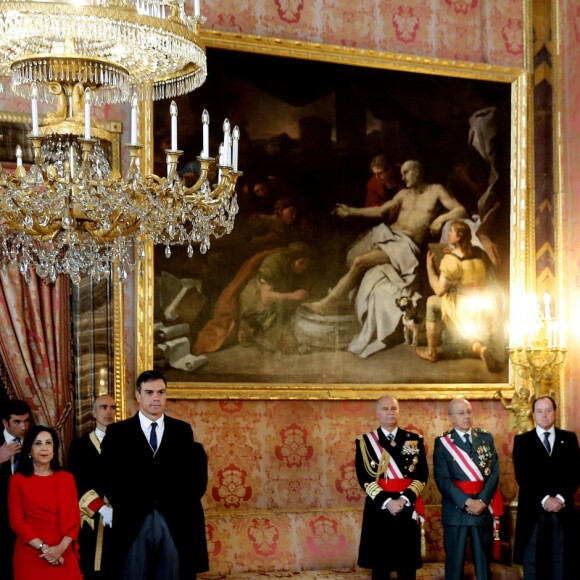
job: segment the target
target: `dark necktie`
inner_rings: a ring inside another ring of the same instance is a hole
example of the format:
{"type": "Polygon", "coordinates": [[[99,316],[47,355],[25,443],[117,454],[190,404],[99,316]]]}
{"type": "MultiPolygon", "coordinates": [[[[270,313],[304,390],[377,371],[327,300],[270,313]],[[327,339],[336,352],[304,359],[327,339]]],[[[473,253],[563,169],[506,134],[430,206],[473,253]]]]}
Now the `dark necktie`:
{"type": "MultiPolygon", "coordinates": [[[[16,453],[13,457],[13,472],[16,472],[18,468],[20,456],[20,453],[16,453]]],[[[12,440],[17,443],[21,443],[21,438],[16,437],[12,440]]]]}
{"type": "Polygon", "coordinates": [[[158,445],[157,437],[156,432],[157,425],[156,421],[151,423],[150,444],[154,452],[156,452],[158,445]]]}
{"type": "Polygon", "coordinates": [[[470,453],[472,449],[472,444],[470,439],[469,434],[466,433],[464,436],[464,440],[467,448],[470,453]]]}
{"type": "Polygon", "coordinates": [[[551,447],[549,439],[550,432],[544,432],[544,439],[543,443],[549,455],[551,455],[551,447]]]}

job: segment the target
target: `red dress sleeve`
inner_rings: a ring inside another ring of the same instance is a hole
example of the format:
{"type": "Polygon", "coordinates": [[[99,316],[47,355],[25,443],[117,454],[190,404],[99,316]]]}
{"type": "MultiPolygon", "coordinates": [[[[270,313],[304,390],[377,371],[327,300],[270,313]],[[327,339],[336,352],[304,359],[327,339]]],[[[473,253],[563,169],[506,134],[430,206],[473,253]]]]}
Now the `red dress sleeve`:
{"type": "Polygon", "coordinates": [[[8,504],[10,525],[12,529],[22,543],[25,544],[39,535],[25,522],[24,513],[24,504],[25,500],[24,493],[24,477],[19,472],[10,477],[9,484],[8,504]]]}
{"type": "Polygon", "coordinates": [[[77,541],[80,528],[80,513],[76,486],[72,474],[62,470],[59,474],[58,498],[59,512],[59,523],[61,535],[70,537],[77,541]]]}

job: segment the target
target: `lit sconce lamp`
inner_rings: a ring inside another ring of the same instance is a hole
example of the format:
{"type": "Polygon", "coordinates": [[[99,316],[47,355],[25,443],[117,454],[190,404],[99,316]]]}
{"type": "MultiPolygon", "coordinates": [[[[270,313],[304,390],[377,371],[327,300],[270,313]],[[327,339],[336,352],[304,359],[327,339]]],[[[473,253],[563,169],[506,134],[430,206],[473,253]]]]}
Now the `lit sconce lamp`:
{"type": "MultiPolygon", "coordinates": [[[[536,295],[525,296],[520,300],[513,302],[519,304],[519,311],[513,313],[511,318],[512,322],[510,328],[508,353],[515,370],[521,379],[527,383],[529,388],[523,387],[515,390],[514,398],[511,406],[504,405],[514,413],[523,416],[531,404],[532,399],[547,394],[553,395],[552,384],[552,379],[557,368],[561,366],[565,360],[566,352],[563,325],[552,316],[552,303],[550,295],[545,293],[541,304],[536,295]]],[[[497,395],[504,402],[503,396],[499,390],[497,395]]]]}

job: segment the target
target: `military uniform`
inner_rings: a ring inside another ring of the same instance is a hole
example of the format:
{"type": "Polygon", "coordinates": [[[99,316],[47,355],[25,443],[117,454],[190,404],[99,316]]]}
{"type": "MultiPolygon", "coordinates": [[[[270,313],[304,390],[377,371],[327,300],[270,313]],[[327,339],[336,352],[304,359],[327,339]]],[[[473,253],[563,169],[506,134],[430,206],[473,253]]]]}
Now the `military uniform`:
{"type": "Polygon", "coordinates": [[[397,571],[399,578],[414,578],[416,569],[422,567],[421,550],[421,529],[415,509],[417,500],[425,487],[428,477],[428,469],[424,447],[423,439],[420,435],[398,428],[394,439],[390,442],[380,426],[376,431],[357,437],[355,466],[359,483],[367,495],[364,508],[358,562],[359,566],[373,569],[373,578],[390,578],[390,571],[397,571]],[[403,494],[410,503],[402,512],[394,516],[384,506],[386,499],[399,499],[403,494]],[[399,481],[391,476],[394,465],[388,470],[390,462],[394,464],[405,481],[399,481]],[[398,491],[384,488],[400,488],[398,491]]]}
{"type": "Polygon", "coordinates": [[[101,515],[97,511],[106,503],[101,489],[102,469],[100,451],[100,443],[94,431],[90,434],[72,441],[70,446],[68,467],[74,477],[78,493],[82,524],[79,536],[79,544],[81,560],[81,568],[85,579],[95,580],[106,577],[105,573],[106,563],[105,557],[110,539],[111,528],[104,526],[101,515]]]}
{"type": "Polygon", "coordinates": [[[471,449],[455,429],[448,431],[435,439],[433,466],[436,484],[442,495],[442,523],[444,528],[445,562],[445,580],[460,580],[463,576],[463,571],[467,541],[469,535],[474,561],[477,580],[487,580],[491,578],[489,566],[492,552],[494,519],[489,509],[485,509],[480,515],[473,515],[466,512],[465,503],[468,498],[481,499],[488,507],[496,493],[499,477],[499,465],[492,435],[483,429],[471,428],[471,449]],[[478,470],[482,479],[479,492],[471,492],[460,489],[459,485],[476,485],[473,473],[478,470]],[[462,454],[457,449],[467,454],[473,463],[463,469],[462,454]],[[471,479],[467,472],[472,473],[471,479]]]}

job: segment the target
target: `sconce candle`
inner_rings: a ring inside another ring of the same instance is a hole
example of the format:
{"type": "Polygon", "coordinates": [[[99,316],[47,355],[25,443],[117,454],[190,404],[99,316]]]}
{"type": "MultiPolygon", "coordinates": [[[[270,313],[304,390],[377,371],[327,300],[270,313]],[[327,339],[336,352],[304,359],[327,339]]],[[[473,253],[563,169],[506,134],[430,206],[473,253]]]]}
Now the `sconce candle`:
{"type": "Polygon", "coordinates": [[[546,292],[543,297],[544,307],[544,316],[546,320],[550,318],[550,295],[546,292]]]}

